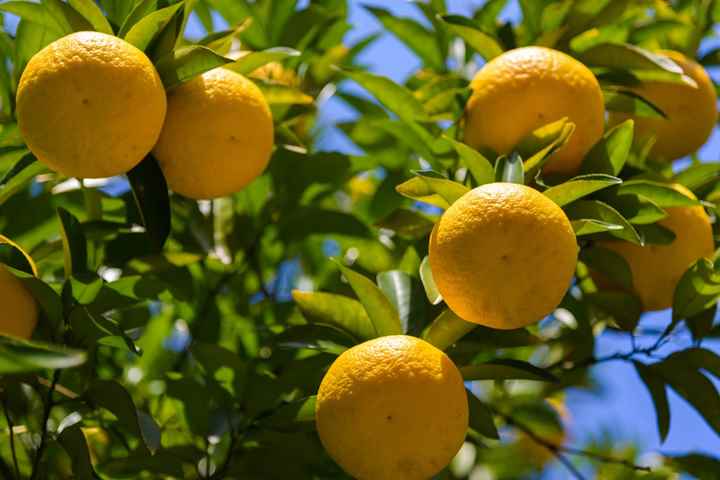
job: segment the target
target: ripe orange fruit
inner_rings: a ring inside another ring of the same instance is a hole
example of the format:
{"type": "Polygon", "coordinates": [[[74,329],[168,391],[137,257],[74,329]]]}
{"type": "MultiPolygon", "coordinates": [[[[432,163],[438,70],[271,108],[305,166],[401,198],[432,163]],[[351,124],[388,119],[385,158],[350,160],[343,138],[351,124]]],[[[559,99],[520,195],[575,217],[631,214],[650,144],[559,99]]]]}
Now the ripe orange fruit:
{"type": "Polygon", "coordinates": [[[160,138],[153,152],[159,162],[170,188],[180,194],[195,199],[210,199],[232,194],[240,190],[261,174],[269,162],[273,144],[273,124],[270,109],[259,88],[251,81],[239,74],[224,68],[215,68],[168,92],[168,110],[160,138]]]}
{"type": "Polygon", "coordinates": [[[20,130],[29,148],[38,159],[54,170],[66,175],[84,178],[107,177],[125,173],[136,165],[149,153],[159,136],[166,110],[165,92],[157,71],[143,52],[120,38],[97,32],[78,32],[64,37],[52,43],[33,56],[22,74],[17,91],[17,117],[20,130]]]}
{"type": "Polygon", "coordinates": [[[449,463],[463,444],[468,426],[468,410],[467,397],[460,372],[447,355],[427,342],[412,336],[397,335],[378,338],[360,344],[342,353],[334,362],[323,379],[317,396],[316,411],[316,423],[320,438],[329,455],[352,476],[361,480],[428,480],[449,463]]]}
{"type": "Polygon", "coordinates": [[[430,235],[429,259],[434,280],[445,301],[451,310],[465,320],[498,329],[514,329],[536,322],[552,312],[560,302],[569,286],[575,270],[578,249],[573,229],[566,215],[555,203],[539,192],[526,186],[510,183],[494,183],[481,186],[465,194],[446,210],[430,235]]]}
{"type": "Polygon", "coordinates": [[[598,81],[590,70],[577,60],[559,51],[542,47],[523,47],[506,52],[487,63],[476,75],[470,84],[473,92],[466,109],[465,142],[476,148],[489,148],[500,154],[507,154],[527,135],[537,128],[565,117],[575,124],[576,128],[568,143],[554,154],[544,168],[545,172],[571,174],[577,172],[584,156],[602,136],[604,125],[604,101],[598,81]]]}
{"type": "MultiPolygon", "coordinates": [[[[619,240],[613,240],[598,242],[599,246],[609,249],[619,254],[627,261],[632,273],[634,290],[640,298],[645,311],[661,310],[672,306],[675,288],[680,279],[689,267],[702,257],[713,257],[714,245],[710,219],[702,206],[665,208],[669,216],[657,223],[673,231],[677,237],[672,243],[665,245],[651,244],[642,246],[619,240]]],[[[674,188],[689,197],[695,199],[693,193],[681,185],[675,183],[674,188]]]]}
{"type": "Polygon", "coordinates": [[[28,339],[31,337],[38,320],[38,312],[35,300],[18,278],[5,268],[4,264],[0,264],[0,304],[2,304],[2,313],[0,316],[0,334],[11,336],[23,339],[28,339]]]}
{"type": "MultiPolygon", "coordinates": [[[[662,51],[661,53],[669,57],[681,67],[684,73],[696,82],[697,87],[682,83],[662,82],[658,81],[646,82],[632,90],[657,106],[666,114],[667,118],[634,117],[636,137],[641,138],[655,136],[656,141],[651,150],[651,157],[658,160],[671,161],[684,157],[696,151],[708,140],[717,120],[717,95],[712,81],[702,66],[677,51],[662,51]]],[[[631,116],[626,113],[612,111],[609,117],[610,124],[618,124],[631,116]]]]}

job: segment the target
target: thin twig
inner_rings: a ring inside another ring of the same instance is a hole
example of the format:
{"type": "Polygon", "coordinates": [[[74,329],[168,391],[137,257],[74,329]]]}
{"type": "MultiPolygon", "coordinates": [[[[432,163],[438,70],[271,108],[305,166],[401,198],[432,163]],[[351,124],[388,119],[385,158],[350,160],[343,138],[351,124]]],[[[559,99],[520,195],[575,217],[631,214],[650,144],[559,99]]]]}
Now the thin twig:
{"type": "MultiPolygon", "coordinates": [[[[539,445],[551,451],[569,470],[567,460],[563,461],[561,453],[565,453],[570,455],[581,456],[600,462],[605,463],[619,465],[635,471],[650,472],[652,471],[650,467],[635,464],[627,460],[609,456],[586,450],[557,444],[538,435],[532,429],[518,421],[511,416],[495,409],[491,410],[504,419],[507,424],[519,429],[539,445]]],[[[576,471],[572,474],[578,478],[582,478],[582,474],[578,477],[579,472],[576,471]]]]}
{"type": "Polygon", "coordinates": [[[15,474],[15,478],[20,479],[19,467],[18,462],[15,443],[14,426],[13,422],[10,415],[8,406],[7,402],[7,398],[3,398],[3,407],[6,420],[9,430],[10,446],[13,463],[15,474]]]}
{"type": "Polygon", "coordinates": [[[33,464],[32,472],[30,480],[35,480],[39,473],[39,467],[47,441],[48,432],[47,425],[53,405],[53,394],[60,377],[61,370],[58,369],[53,371],[52,381],[48,391],[44,406],[40,444],[38,447],[33,464]]]}

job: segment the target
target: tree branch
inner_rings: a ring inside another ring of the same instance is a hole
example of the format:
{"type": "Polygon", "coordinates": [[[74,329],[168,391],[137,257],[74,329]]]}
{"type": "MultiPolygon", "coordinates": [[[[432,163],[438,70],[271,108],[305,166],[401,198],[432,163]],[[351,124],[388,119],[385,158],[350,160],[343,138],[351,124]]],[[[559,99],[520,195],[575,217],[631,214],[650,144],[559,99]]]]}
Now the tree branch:
{"type": "Polygon", "coordinates": [[[520,430],[539,445],[552,452],[575,477],[579,479],[583,478],[581,473],[565,458],[563,458],[563,453],[576,456],[582,456],[603,463],[619,465],[635,471],[650,472],[652,471],[650,467],[635,464],[627,460],[609,456],[582,449],[561,445],[546,439],[535,433],[532,429],[515,419],[510,415],[506,414],[495,409],[492,409],[497,415],[504,419],[507,424],[520,430]]]}
{"type": "Polygon", "coordinates": [[[36,452],[31,475],[30,480],[38,479],[40,463],[46,446],[48,433],[47,425],[53,405],[53,394],[60,377],[61,370],[58,369],[53,371],[52,381],[48,391],[44,406],[41,437],[40,443],[36,452]]]}

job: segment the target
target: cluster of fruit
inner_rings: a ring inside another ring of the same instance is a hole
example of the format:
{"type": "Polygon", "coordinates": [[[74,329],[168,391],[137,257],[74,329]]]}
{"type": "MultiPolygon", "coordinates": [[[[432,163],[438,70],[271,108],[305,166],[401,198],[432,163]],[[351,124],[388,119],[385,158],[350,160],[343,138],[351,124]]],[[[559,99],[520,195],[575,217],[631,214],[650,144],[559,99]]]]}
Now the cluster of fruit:
{"type": "MultiPolygon", "coordinates": [[[[269,162],[273,146],[273,122],[270,109],[261,91],[253,82],[242,75],[226,68],[213,69],[167,92],[153,64],[143,52],[120,38],[97,32],[78,32],[55,41],[34,55],[24,70],[19,83],[16,100],[18,125],[28,147],[38,160],[54,171],[70,177],[87,178],[109,177],[126,173],[151,153],[158,162],[168,184],[173,191],[193,199],[210,199],[229,195],[240,190],[263,172],[269,162]]],[[[0,264],[0,291],[9,311],[0,321],[0,332],[22,338],[31,337],[37,321],[37,308],[32,298],[15,277],[0,264]]]]}
{"type": "MultiPolygon", "coordinates": [[[[319,435],[330,455],[353,476],[362,479],[427,479],[447,465],[463,442],[468,424],[468,405],[460,373],[449,357],[428,343],[413,337],[382,337],[361,344],[340,355],[324,378],[317,397],[316,418],[319,435]]],[[[577,263],[578,248],[573,228],[563,210],[535,188],[511,183],[491,183],[468,192],[447,209],[430,234],[429,257],[433,278],[448,307],[464,320],[498,329],[520,328],[539,321],[556,309],[571,284],[577,263]]],[[[474,147],[508,154],[530,131],[565,116],[577,127],[567,145],[552,156],[543,171],[567,175],[577,174],[584,156],[604,133],[605,113],[602,92],[594,74],[578,60],[558,51],[537,46],[512,50],[487,63],[471,82],[473,93],[466,107],[465,142],[474,147]]],[[[671,307],[674,289],[684,272],[698,259],[712,256],[714,249],[710,218],[701,206],[669,208],[660,224],[676,233],[671,244],[639,246],[620,240],[603,242],[603,246],[623,256],[632,270],[634,292],[638,295],[646,312],[671,307]]],[[[654,135],[653,157],[669,162],[694,152],[707,141],[717,119],[716,94],[708,75],[698,64],[675,52],[663,52],[682,68],[690,84],[645,83],[637,88],[637,93],[663,109],[667,118],[635,118],[635,131],[639,137],[654,135]]],[[[628,115],[611,114],[610,126],[624,121],[628,115]]],[[[694,200],[693,193],[678,184],[673,188],[694,200]]],[[[598,283],[609,283],[598,276],[598,283]]]]}

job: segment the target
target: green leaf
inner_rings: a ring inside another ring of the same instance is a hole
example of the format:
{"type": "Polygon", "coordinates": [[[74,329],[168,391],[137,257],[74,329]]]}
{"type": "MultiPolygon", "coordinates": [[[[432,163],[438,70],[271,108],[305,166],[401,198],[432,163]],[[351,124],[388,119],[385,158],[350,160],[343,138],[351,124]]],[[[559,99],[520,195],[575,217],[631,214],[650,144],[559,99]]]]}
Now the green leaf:
{"type": "Polygon", "coordinates": [[[184,2],[180,2],[155,11],[145,16],[130,28],[124,38],[127,41],[141,50],[145,51],[150,45],[157,35],[164,29],[179,10],[184,4],[184,2]]]}
{"type": "Polygon", "coordinates": [[[158,0],[142,0],[135,2],[126,2],[131,4],[130,7],[132,10],[128,12],[123,21],[118,32],[118,37],[124,38],[129,30],[140,20],[157,9],[158,0]],[[134,9],[132,5],[132,4],[134,4],[134,9]]]}
{"type": "Polygon", "coordinates": [[[194,45],[193,46],[181,47],[157,61],[156,66],[158,72],[166,89],[171,89],[180,85],[190,80],[196,76],[220,66],[228,64],[233,61],[220,55],[205,47],[194,45]]]}
{"type": "Polygon", "coordinates": [[[605,105],[607,110],[613,112],[621,112],[628,113],[636,117],[657,118],[666,118],[665,113],[658,107],[648,100],[633,92],[628,90],[612,90],[604,89],[603,93],[605,105]]]}
{"type": "Polygon", "coordinates": [[[94,380],[84,395],[92,405],[107,409],[115,415],[119,423],[141,440],[145,450],[153,454],[160,446],[160,430],[156,423],[149,415],[137,410],[131,396],[123,386],[114,380],[94,380]]]}
{"type": "Polygon", "coordinates": [[[461,373],[465,381],[488,380],[508,380],[517,379],[550,382],[559,382],[558,378],[547,370],[535,366],[527,362],[513,359],[497,359],[479,364],[465,366],[460,368],[461,373]]]}
{"type": "Polygon", "coordinates": [[[424,339],[438,348],[444,350],[453,345],[465,335],[476,328],[478,325],[464,320],[455,314],[451,310],[446,309],[437,316],[429,326],[423,335],[424,339]]]}
{"type": "Polygon", "coordinates": [[[57,214],[60,220],[61,228],[61,234],[64,256],[64,264],[66,277],[70,277],[77,274],[81,274],[88,271],[87,243],[82,226],[76,217],[62,207],[57,207],[57,214]]]}
{"type": "Polygon", "coordinates": [[[27,186],[30,181],[38,175],[50,171],[47,167],[36,159],[33,154],[27,154],[21,158],[5,176],[0,183],[0,207],[15,194],[27,186]]]}
{"type": "Polygon", "coordinates": [[[407,273],[399,270],[392,270],[379,273],[376,278],[378,287],[390,300],[398,313],[402,327],[403,332],[407,332],[411,320],[410,316],[412,309],[413,298],[412,279],[407,273]]]}
{"type": "Polygon", "coordinates": [[[471,190],[460,183],[444,178],[439,178],[424,172],[418,172],[418,175],[401,184],[396,186],[396,191],[406,197],[434,205],[446,209],[459,198],[471,190]]]}
{"type": "Polygon", "coordinates": [[[260,81],[256,82],[267,102],[271,105],[309,105],[313,103],[314,99],[300,90],[296,88],[274,83],[260,81]]]}
{"type": "Polygon", "coordinates": [[[471,147],[463,143],[453,139],[447,136],[443,136],[444,139],[450,142],[458,154],[462,162],[468,169],[478,185],[481,185],[494,182],[495,178],[494,168],[488,159],[471,147]]]}
{"type": "Polygon", "coordinates": [[[82,364],[87,360],[84,352],[59,346],[35,342],[24,341],[0,335],[0,375],[24,373],[48,369],[62,369],[75,367],[82,364]]]}
{"type": "Polygon", "coordinates": [[[132,188],[133,198],[141,218],[142,225],[145,229],[144,233],[149,241],[151,249],[149,253],[160,251],[169,235],[171,226],[171,214],[167,183],[156,159],[149,154],[143,161],[128,172],[127,176],[132,188]]]}
{"type": "Polygon", "coordinates": [[[644,245],[649,245],[653,244],[660,245],[669,245],[675,240],[676,236],[673,231],[659,224],[643,224],[639,225],[634,225],[639,234],[644,245]]]}
{"type": "Polygon", "coordinates": [[[499,434],[494,423],[492,413],[483,402],[480,401],[471,391],[466,389],[468,399],[469,417],[469,427],[486,437],[493,439],[500,439],[499,434]]]}
{"type": "Polygon", "coordinates": [[[533,179],[538,171],[550,160],[552,154],[563,146],[567,144],[575,129],[575,124],[569,121],[567,117],[561,119],[538,128],[522,139],[517,146],[516,149],[525,160],[525,177],[529,180],[533,179]]]}
{"type": "Polygon", "coordinates": [[[310,324],[290,327],[274,337],[277,348],[301,349],[305,349],[328,353],[334,355],[340,355],[349,348],[357,344],[358,340],[344,331],[338,330],[337,328],[319,324],[310,324]]]}
{"type": "Polygon", "coordinates": [[[290,58],[300,56],[300,51],[285,47],[275,47],[261,51],[248,53],[237,60],[227,65],[226,68],[234,71],[243,75],[249,75],[257,69],[271,62],[278,62],[290,58]]]}
{"type": "Polygon", "coordinates": [[[579,55],[579,59],[586,65],[624,69],[663,70],[678,75],[683,75],[682,68],[666,56],[660,55],[630,44],[621,44],[607,43],[593,47],[579,55]]]}
{"type": "Polygon", "coordinates": [[[271,415],[261,421],[261,425],[265,428],[278,431],[286,432],[307,431],[311,431],[315,429],[315,419],[316,397],[311,396],[290,402],[280,407],[271,415]]]}
{"type": "Polygon", "coordinates": [[[438,289],[433,278],[428,255],[425,256],[420,265],[419,273],[427,298],[432,305],[436,305],[442,302],[443,298],[438,289]]]}
{"type": "Polygon", "coordinates": [[[305,292],[294,289],[292,296],[298,307],[308,321],[313,323],[331,325],[349,333],[361,341],[375,338],[378,334],[362,304],[356,300],[341,295],[319,292],[305,292]]]}
{"type": "Polygon", "coordinates": [[[413,19],[398,17],[384,9],[375,7],[365,6],[363,7],[373,14],[382,24],[387,30],[393,34],[411,50],[431,68],[437,70],[442,70],[444,67],[444,53],[441,51],[437,41],[437,34],[427,29],[413,19]]]}
{"type": "Polygon", "coordinates": [[[720,163],[706,163],[702,164],[692,165],[676,174],[672,182],[682,184],[691,190],[695,190],[717,180],[720,176],[720,163]]]}
{"type": "Polygon", "coordinates": [[[670,421],[670,409],[667,397],[666,388],[663,379],[654,373],[653,369],[642,363],[637,361],[633,361],[636,370],[651,396],[656,414],[657,420],[657,425],[660,441],[664,442],[669,431],[670,421]]]}
{"type": "Polygon", "coordinates": [[[629,119],[607,131],[599,142],[594,145],[583,161],[581,168],[581,173],[602,173],[618,176],[629,156],[633,141],[634,121],[629,119]]]}
{"type": "Polygon", "coordinates": [[[685,455],[665,457],[666,463],[670,464],[671,468],[685,472],[698,479],[710,479],[714,477],[720,469],[720,460],[705,454],[695,453],[685,455]]]}
{"type": "Polygon", "coordinates": [[[88,305],[94,302],[104,285],[103,279],[95,274],[80,274],[69,279],[70,290],[73,298],[81,305],[88,305]]]}
{"type": "Polygon", "coordinates": [[[592,219],[612,225],[619,225],[623,227],[621,230],[612,229],[609,233],[613,236],[641,245],[642,241],[636,229],[616,210],[607,204],[603,202],[595,200],[579,200],[566,206],[564,210],[571,220],[581,220],[592,219]]]}
{"type": "Polygon", "coordinates": [[[614,291],[600,291],[586,294],[585,297],[588,301],[600,310],[611,316],[619,327],[624,330],[630,332],[635,329],[643,312],[642,304],[639,298],[633,294],[624,292],[614,291]]]}
{"type": "Polygon", "coordinates": [[[481,30],[470,20],[464,17],[457,15],[446,15],[440,17],[448,31],[460,37],[486,61],[489,61],[503,53],[502,48],[496,39],[481,30]]]}
{"type": "Polygon", "coordinates": [[[399,208],[384,218],[375,223],[375,227],[391,230],[402,236],[413,238],[421,238],[430,233],[434,226],[435,222],[426,216],[413,210],[403,208],[399,208]]]}
{"type": "Polygon", "coordinates": [[[337,262],[338,266],[362,304],[374,326],[378,336],[398,335],[403,333],[401,322],[397,312],[383,292],[368,278],[348,268],[337,262]]]}
{"type": "Polygon", "coordinates": [[[80,427],[76,424],[62,430],[58,438],[58,440],[70,457],[72,466],[73,478],[80,480],[94,480],[96,477],[92,465],[89,451],[86,439],[80,427]]]}
{"type": "Polygon", "coordinates": [[[690,317],[686,318],[685,322],[692,335],[693,341],[698,342],[711,334],[715,317],[717,312],[717,303],[701,312],[690,317]]]}
{"type": "Polygon", "coordinates": [[[605,197],[606,202],[614,208],[631,223],[636,225],[653,224],[667,217],[668,213],[663,209],[649,199],[633,194],[619,194],[616,188],[614,192],[610,192],[605,197]]]}
{"type": "Polygon", "coordinates": [[[633,286],[633,281],[632,272],[629,265],[624,257],[612,250],[598,246],[594,246],[581,249],[579,259],[588,266],[591,270],[599,272],[609,279],[612,283],[628,291],[632,290],[633,286]]]}
{"type": "Polygon", "coordinates": [[[406,122],[423,121],[428,120],[427,115],[423,106],[407,88],[397,84],[387,77],[381,76],[358,70],[341,70],[344,75],[357,83],[372,94],[378,101],[395,114],[402,120],[406,122]]]}
{"type": "Polygon", "coordinates": [[[79,31],[85,31],[92,30],[92,25],[81,15],[69,5],[61,0],[43,0],[42,4],[54,18],[61,31],[66,34],[79,31]]]}
{"type": "Polygon", "coordinates": [[[63,31],[61,26],[57,22],[52,14],[44,5],[28,1],[8,1],[0,4],[0,11],[4,11],[15,15],[30,22],[43,26],[60,34],[66,33],[71,33],[71,31],[63,31]]]}
{"type": "Polygon", "coordinates": [[[687,207],[696,206],[700,204],[699,202],[674,189],[672,185],[648,180],[630,180],[623,183],[618,189],[618,194],[632,194],[639,195],[651,201],[660,208],[675,207],[687,207]]]}
{"type": "Polygon", "coordinates": [[[673,303],[673,318],[677,320],[694,316],[706,310],[716,303],[720,295],[720,274],[716,272],[711,261],[703,258],[699,260],[683,274],[675,289],[673,303]]]}
{"type": "Polygon", "coordinates": [[[93,0],[68,0],[68,3],[90,23],[96,31],[112,35],[113,31],[111,26],[105,17],[102,11],[93,0]]]}
{"type": "Polygon", "coordinates": [[[509,156],[502,156],[497,159],[495,166],[495,180],[498,182],[509,182],[513,183],[524,184],[525,176],[524,167],[522,159],[518,153],[514,152],[509,156]]]}
{"type": "Polygon", "coordinates": [[[575,177],[563,183],[545,190],[543,193],[560,207],[564,206],[588,195],[611,186],[621,184],[622,180],[613,176],[601,174],[593,174],[589,175],[583,175],[575,177]]]}
{"type": "Polygon", "coordinates": [[[99,0],[100,5],[106,13],[109,20],[116,25],[122,25],[125,20],[128,16],[133,8],[135,1],[119,0],[99,0]]]}
{"type": "Polygon", "coordinates": [[[614,231],[621,230],[625,227],[621,225],[615,224],[593,219],[580,219],[578,220],[572,220],[571,223],[576,236],[581,236],[614,231]]]}

